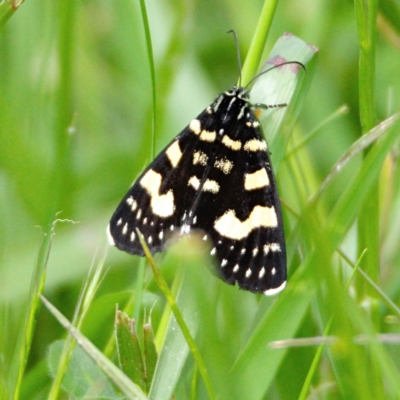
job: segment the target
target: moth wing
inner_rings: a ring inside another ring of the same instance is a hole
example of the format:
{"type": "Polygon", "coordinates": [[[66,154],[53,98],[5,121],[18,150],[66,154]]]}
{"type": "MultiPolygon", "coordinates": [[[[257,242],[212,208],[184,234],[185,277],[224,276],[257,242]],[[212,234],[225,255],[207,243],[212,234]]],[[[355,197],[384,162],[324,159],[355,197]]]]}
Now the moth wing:
{"type": "Polygon", "coordinates": [[[207,125],[212,116],[205,110],[164,148],[133,184],[115,211],[109,223],[108,232],[110,242],[119,249],[129,253],[143,256],[144,252],[137,236],[137,228],[143,234],[147,244],[152,253],[163,251],[169,245],[180,238],[182,234],[187,233],[189,226],[186,222],[196,195],[193,181],[191,177],[197,173],[203,173],[204,160],[205,152],[209,152],[211,144],[199,135],[199,120],[207,125]]]}
{"type": "Polygon", "coordinates": [[[240,138],[241,146],[227,146],[221,145],[213,162],[213,166],[207,175],[208,182],[216,182],[219,186],[218,196],[205,191],[195,211],[197,227],[205,231],[212,242],[211,254],[217,257],[221,279],[230,284],[238,283],[240,288],[254,292],[262,292],[266,294],[273,294],[284,288],[286,280],[286,254],[281,206],[269,155],[256,117],[250,112],[246,123],[231,124],[230,135],[234,138],[240,138]]]}

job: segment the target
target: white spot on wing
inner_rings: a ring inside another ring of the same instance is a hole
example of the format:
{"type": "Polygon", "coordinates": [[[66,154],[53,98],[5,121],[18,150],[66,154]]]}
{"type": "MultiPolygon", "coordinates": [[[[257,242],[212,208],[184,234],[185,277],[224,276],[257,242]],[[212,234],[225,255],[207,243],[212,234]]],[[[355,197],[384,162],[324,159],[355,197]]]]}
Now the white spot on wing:
{"type": "Polygon", "coordinates": [[[260,227],[276,227],[278,224],[276,212],[274,207],[265,207],[257,205],[253,209],[249,216],[245,221],[241,221],[237,218],[234,210],[229,210],[214,222],[214,229],[219,232],[222,236],[236,240],[240,240],[248,236],[251,231],[260,227]]]}
{"type": "Polygon", "coordinates": [[[222,142],[224,145],[232,150],[237,151],[241,149],[242,145],[241,141],[236,141],[232,140],[229,136],[225,135],[224,135],[222,139],[222,142]]]}
{"type": "MultiPolygon", "coordinates": [[[[206,179],[202,187],[202,191],[207,192],[218,193],[218,192],[220,188],[219,184],[214,180],[206,179]]],[[[200,186],[200,180],[195,176],[190,177],[190,178],[188,182],[188,186],[192,186],[195,190],[198,190],[200,186]]]]}
{"type": "Polygon", "coordinates": [[[193,163],[194,165],[199,164],[204,166],[207,164],[208,158],[207,154],[201,151],[195,151],[197,152],[193,153],[193,163]]]}
{"type": "Polygon", "coordinates": [[[179,145],[179,141],[177,140],[172,144],[170,145],[166,151],[166,154],[171,164],[174,168],[178,165],[180,161],[182,156],[182,152],[179,145]]]}
{"type": "Polygon", "coordinates": [[[246,122],[246,126],[251,127],[257,128],[260,125],[258,121],[256,121],[252,120],[254,121],[248,121],[246,122]]]}
{"type": "Polygon", "coordinates": [[[244,184],[245,190],[252,190],[259,189],[265,187],[266,187],[270,184],[268,176],[266,171],[264,167],[259,170],[254,172],[255,173],[245,174],[245,180],[244,184]]]}
{"type": "Polygon", "coordinates": [[[135,234],[132,230],[130,237],[130,241],[133,242],[135,239],[135,234]]]}
{"type": "Polygon", "coordinates": [[[270,296],[274,295],[278,293],[284,289],[286,285],[286,281],[284,281],[280,286],[276,288],[272,288],[265,291],[264,292],[265,295],[270,296]]]}
{"type": "Polygon", "coordinates": [[[130,205],[132,211],[134,211],[137,207],[137,203],[133,198],[132,196],[131,196],[127,198],[126,202],[129,206],[130,205]]]}
{"type": "Polygon", "coordinates": [[[237,273],[239,270],[239,266],[240,265],[236,264],[233,269],[233,273],[237,273]]]}
{"type": "Polygon", "coordinates": [[[244,150],[254,152],[260,151],[264,150],[264,152],[267,148],[266,142],[264,140],[252,139],[248,141],[247,141],[244,146],[244,150]]]}
{"type": "Polygon", "coordinates": [[[232,169],[234,164],[229,160],[225,158],[223,159],[216,159],[214,166],[215,167],[221,170],[223,173],[228,174],[230,173],[232,169]]]}
{"type": "Polygon", "coordinates": [[[201,130],[201,125],[199,120],[195,119],[191,121],[189,125],[189,128],[194,134],[199,135],[201,130]]]}
{"type": "Polygon", "coordinates": [[[172,190],[169,190],[166,194],[160,195],[159,193],[161,185],[162,179],[162,175],[150,169],[147,172],[140,181],[141,186],[146,189],[146,190],[151,197],[150,205],[153,213],[160,217],[165,218],[173,215],[174,209],[174,196],[172,190]]]}
{"type": "Polygon", "coordinates": [[[276,270],[274,266],[271,271],[271,275],[274,276],[276,274],[276,270]]]}
{"type": "Polygon", "coordinates": [[[271,243],[269,246],[271,251],[274,252],[280,252],[281,250],[280,245],[277,243],[271,243]]]}
{"type": "Polygon", "coordinates": [[[259,249],[258,251],[258,248],[254,248],[253,251],[253,257],[255,257],[258,253],[259,249]]]}
{"type": "Polygon", "coordinates": [[[110,245],[115,246],[115,242],[111,234],[110,229],[110,225],[108,225],[107,230],[107,234],[108,240],[110,245]]]}
{"type": "Polygon", "coordinates": [[[264,253],[267,255],[270,251],[273,252],[280,252],[281,250],[280,245],[277,243],[270,243],[272,244],[268,244],[264,245],[263,250],[264,248],[264,253]]]}
{"type": "Polygon", "coordinates": [[[192,186],[195,190],[198,190],[200,185],[200,181],[196,176],[192,176],[192,178],[191,176],[188,182],[188,186],[192,186]]]}
{"type": "Polygon", "coordinates": [[[125,235],[127,233],[128,227],[127,223],[125,223],[122,230],[122,234],[125,235]]]}
{"type": "Polygon", "coordinates": [[[160,240],[163,240],[163,231],[160,231],[159,235],[158,235],[160,240]]]}
{"type": "Polygon", "coordinates": [[[245,277],[248,278],[250,277],[252,272],[250,268],[248,268],[245,274],[245,277]]]}
{"type": "Polygon", "coordinates": [[[227,260],[225,259],[223,259],[221,263],[221,267],[225,267],[227,264],[227,260]]]}
{"type": "Polygon", "coordinates": [[[121,225],[123,221],[121,217],[117,222],[117,226],[121,225]]]}
{"type": "Polygon", "coordinates": [[[216,253],[216,248],[215,247],[211,250],[210,255],[215,255],[216,253]]]}
{"type": "Polygon", "coordinates": [[[215,131],[211,131],[203,130],[200,134],[200,140],[208,142],[214,142],[216,138],[216,133],[215,131]]]}
{"type": "Polygon", "coordinates": [[[264,277],[266,271],[264,267],[262,267],[262,269],[260,271],[258,276],[260,279],[264,277]]]}
{"type": "Polygon", "coordinates": [[[219,192],[220,187],[218,183],[214,180],[208,179],[207,178],[201,190],[206,192],[206,191],[214,193],[214,194],[219,192]]]}

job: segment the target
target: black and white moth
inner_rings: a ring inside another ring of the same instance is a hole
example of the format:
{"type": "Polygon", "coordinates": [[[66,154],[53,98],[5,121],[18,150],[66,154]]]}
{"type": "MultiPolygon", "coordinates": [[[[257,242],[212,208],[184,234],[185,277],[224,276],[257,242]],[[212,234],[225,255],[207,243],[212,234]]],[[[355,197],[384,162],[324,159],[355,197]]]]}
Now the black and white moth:
{"type": "Polygon", "coordinates": [[[112,217],[108,229],[110,243],[119,249],[129,253],[143,256],[144,252],[137,236],[137,227],[143,235],[152,253],[160,252],[179,237],[189,234],[194,229],[203,231],[203,239],[212,241],[211,255],[216,257],[220,277],[227,283],[233,285],[237,282],[241,289],[272,295],[282,290],[286,283],[286,254],[281,207],[273,170],[261,127],[249,99],[247,88],[234,86],[231,90],[222,93],[166,147],[137,179],[119,205],[112,217]]]}

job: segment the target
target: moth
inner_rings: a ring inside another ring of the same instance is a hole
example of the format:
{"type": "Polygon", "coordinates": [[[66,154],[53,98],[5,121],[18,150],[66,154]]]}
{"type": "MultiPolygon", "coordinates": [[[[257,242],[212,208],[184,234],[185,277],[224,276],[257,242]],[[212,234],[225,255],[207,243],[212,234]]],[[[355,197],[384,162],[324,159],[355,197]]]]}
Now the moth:
{"type": "Polygon", "coordinates": [[[144,252],[137,235],[137,228],[143,234],[150,251],[154,253],[163,251],[172,243],[184,235],[189,235],[195,230],[200,230],[203,240],[211,242],[211,255],[216,259],[218,272],[221,279],[231,285],[237,284],[242,289],[267,295],[276,294],[284,288],[286,283],[286,254],[283,223],[280,201],[274,174],[266,142],[263,137],[262,129],[250,101],[247,87],[235,86],[230,90],[222,93],[166,146],[133,184],[115,211],[108,226],[109,243],[128,253],[143,256],[144,252]]]}

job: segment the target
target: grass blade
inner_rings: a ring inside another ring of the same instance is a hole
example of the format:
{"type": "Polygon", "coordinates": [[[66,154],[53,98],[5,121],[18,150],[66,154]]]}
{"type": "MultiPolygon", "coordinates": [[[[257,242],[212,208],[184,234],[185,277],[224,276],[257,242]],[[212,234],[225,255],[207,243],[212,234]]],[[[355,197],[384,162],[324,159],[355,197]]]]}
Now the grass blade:
{"type": "Polygon", "coordinates": [[[142,234],[138,230],[138,235],[148,261],[150,265],[158,285],[166,298],[170,307],[186,341],[196,363],[205,385],[210,399],[215,399],[215,396],[211,381],[205,364],[200,352],[180,311],[167,283],[158,269],[153,259],[142,234]]]}
{"type": "Polygon", "coordinates": [[[277,0],[265,0],[251,44],[242,70],[241,77],[242,80],[241,85],[246,85],[254,76],[258,68],[268,35],[272,22],[278,2],[277,0]]]}
{"type": "Polygon", "coordinates": [[[115,328],[116,344],[119,362],[121,370],[135,383],[147,392],[147,386],[145,368],[144,362],[141,350],[139,338],[137,334],[134,320],[130,319],[126,314],[117,309],[116,313],[115,328]]]}
{"type": "Polygon", "coordinates": [[[140,387],[136,385],[120,370],[107,358],[83,335],[79,331],[46,299],[42,296],[40,296],[44,304],[52,314],[71,335],[79,345],[95,362],[100,368],[123,392],[128,398],[133,400],[138,399],[143,400],[147,400],[148,398],[143,392],[140,387]]]}

